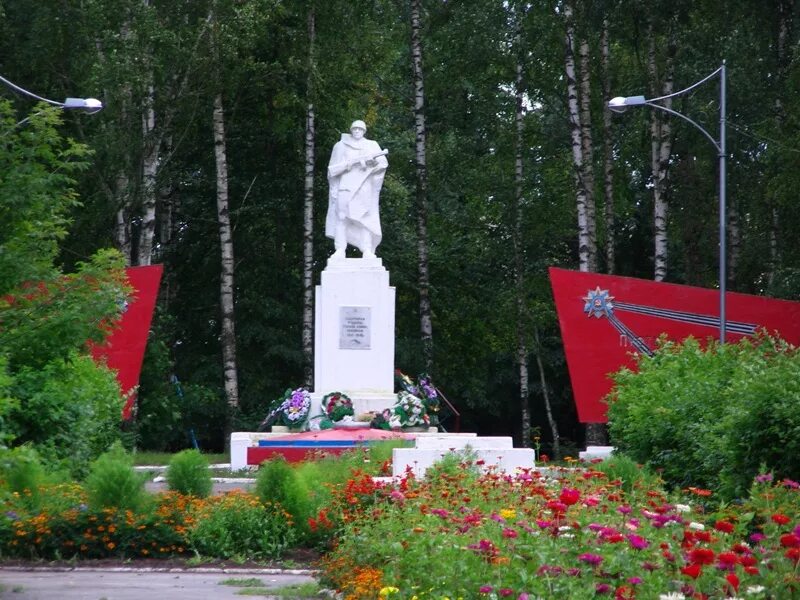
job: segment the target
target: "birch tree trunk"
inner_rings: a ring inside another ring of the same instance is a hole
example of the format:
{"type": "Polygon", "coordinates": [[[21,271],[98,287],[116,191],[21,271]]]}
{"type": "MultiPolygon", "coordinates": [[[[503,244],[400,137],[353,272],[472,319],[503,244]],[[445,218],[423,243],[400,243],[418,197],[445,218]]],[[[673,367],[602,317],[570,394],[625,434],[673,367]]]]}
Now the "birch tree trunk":
{"type": "MultiPolygon", "coordinates": [[[[541,356],[542,351],[538,328],[534,328],[534,341],[536,345],[536,358],[540,379],[540,383],[547,417],[553,439],[553,453],[555,459],[561,459],[560,441],[560,437],[557,423],[554,417],[543,362],[541,356]]],[[[587,425],[587,444],[591,433],[598,428],[604,437],[606,429],[600,424],[593,423],[587,425]]]]}
{"type": "MultiPolygon", "coordinates": [[[[662,281],[666,278],[668,265],[668,233],[667,229],[668,203],[666,186],[672,142],[671,127],[668,116],[660,111],[652,110],[650,114],[651,146],[651,162],[654,208],[654,281],[662,281]]],[[[671,94],[674,88],[674,39],[670,36],[662,86],[659,94],[659,76],[656,61],[656,43],[654,33],[650,25],[649,34],[648,69],[653,97],[671,94]]],[[[672,99],[668,98],[660,103],[667,108],[671,108],[672,99]]]]}
{"type": "Polygon", "coordinates": [[[424,102],[424,88],[421,34],[421,0],[410,0],[411,18],[411,53],[412,57],[415,133],[416,198],[417,218],[418,282],[419,294],[420,328],[425,368],[429,374],[433,369],[433,337],[431,313],[427,223],[428,203],[428,184],[426,154],[426,132],[424,102]]]}
{"type": "Polygon", "coordinates": [[[230,419],[234,410],[238,408],[239,402],[236,351],[234,307],[234,252],[229,207],[228,175],[223,102],[221,94],[217,93],[214,99],[213,118],[213,130],[216,173],[216,188],[217,210],[221,257],[220,286],[221,330],[221,346],[223,361],[224,388],[229,409],[229,419],[226,434],[231,432],[230,419]]]}
{"type": "MultiPolygon", "coordinates": [[[[524,277],[525,262],[523,248],[523,145],[524,107],[523,54],[520,49],[516,67],[515,88],[515,159],[513,209],[514,228],[513,230],[516,303],[516,336],[517,340],[516,359],[519,382],[519,394],[522,446],[528,448],[531,444],[531,416],[529,402],[529,376],[528,351],[526,337],[526,324],[528,320],[528,313],[525,296],[524,277]]],[[[517,48],[521,46],[521,36],[518,32],[516,39],[517,48]]]]}
{"type": "Polygon", "coordinates": [[[597,271],[596,217],[595,184],[593,164],[593,141],[591,123],[591,95],[589,49],[588,41],[584,38],[579,44],[580,74],[580,121],[583,183],[585,191],[586,215],[589,248],[588,255],[588,270],[593,272],[597,271]]]}
{"type": "MultiPolygon", "coordinates": [[[[612,113],[605,101],[603,107],[604,161],[604,204],[605,244],[606,272],[612,275],[615,271],[615,221],[613,171],[613,148],[612,113]]],[[[601,35],[601,73],[603,98],[611,98],[609,36],[609,26],[608,19],[604,17],[601,35]]]]}
{"type": "Polygon", "coordinates": [[[305,153],[303,259],[303,308],[302,339],[304,383],[310,390],[313,385],[314,378],[313,367],[314,361],[313,348],[314,304],[313,263],[314,185],[315,147],[315,109],[313,99],[313,81],[315,66],[315,40],[316,36],[315,19],[315,10],[313,6],[309,10],[307,20],[308,39],[309,43],[308,60],[306,125],[305,130],[305,153]]]}
{"type": "MultiPolygon", "coordinates": [[[[578,223],[579,269],[585,272],[596,270],[596,248],[592,232],[597,230],[590,219],[594,220],[594,208],[589,209],[588,194],[586,184],[585,156],[578,93],[575,60],[575,33],[574,12],[572,2],[568,1],[564,3],[564,15],[566,23],[565,56],[565,68],[566,74],[574,175],[576,190],[576,203],[578,223]]],[[[603,423],[587,423],[585,427],[586,444],[605,445],[607,436],[603,423]]]]}
{"type": "Polygon", "coordinates": [[[156,218],[156,180],[159,160],[160,138],[156,132],[155,94],[153,84],[148,84],[146,88],[146,102],[142,118],[142,127],[143,145],[141,198],[142,210],[137,253],[137,264],[141,266],[151,265],[156,218]]]}
{"type": "Polygon", "coordinates": [[[575,60],[575,31],[572,2],[564,2],[564,14],[566,21],[565,60],[572,154],[573,158],[573,170],[576,189],[576,202],[578,226],[578,241],[579,267],[580,271],[590,271],[593,261],[591,254],[591,230],[588,222],[587,197],[584,174],[581,123],[579,107],[575,60]]]}

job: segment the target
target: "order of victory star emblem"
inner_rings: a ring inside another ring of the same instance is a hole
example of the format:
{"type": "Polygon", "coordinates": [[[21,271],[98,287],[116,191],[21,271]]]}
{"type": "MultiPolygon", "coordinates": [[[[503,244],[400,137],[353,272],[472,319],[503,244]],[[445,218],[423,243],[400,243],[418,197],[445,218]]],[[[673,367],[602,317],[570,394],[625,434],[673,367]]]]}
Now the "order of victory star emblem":
{"type": "Polygon", "coordinates": [[[613,311],[614,307],[612,301],[614,297],[609,295],[609,290],[602,290],[598,287],[594,290],[589,290],[586,297],[581,298],[585,301],[584,312],[589,316],[600,318],[604,316],[608,317],[613,311]]]}

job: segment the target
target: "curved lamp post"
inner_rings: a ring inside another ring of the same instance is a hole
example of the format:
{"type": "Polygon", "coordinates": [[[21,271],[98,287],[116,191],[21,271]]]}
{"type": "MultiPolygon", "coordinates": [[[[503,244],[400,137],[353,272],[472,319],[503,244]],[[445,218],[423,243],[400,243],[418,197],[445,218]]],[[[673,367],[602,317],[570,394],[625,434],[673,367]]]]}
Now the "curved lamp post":
{"type": "MultiPolygon", "coordinates": [[[[39,96],[15,84],[2,76],[0,76],[0,81],[14,91],[37,100],[56,106],[64,110],[75,110],[91,114],[95,113],[102,110],[103,106],[102,102],[95,98],[66,98],[64,102],[60,102],[39,96]]],[[[30,116],[16,123],[12,130],[30,120],[30,116]]]]}
{"type": "Polygon", "coordinates": [[[701,132],[712,144],[717,151],[719,162],[719,288],[720,292],[719,305],[719,337],[720,343],[724,344],[726,340],[726,63],[724,60],[721,66],[703,79],[680,91],[667,95],[651,99],[647,99],[643,96],[615,97],[608,101],[609,109],[620,114],[632,106],[647,106],[678,117],[688,122],[701,132]],[[707,130],[690,118],[683,114],[657,103],[659,101],[685,94],[716,76],[720,78],[719,105],[720,120],[719,129],[719,140],[715,139],[707,130]]]}

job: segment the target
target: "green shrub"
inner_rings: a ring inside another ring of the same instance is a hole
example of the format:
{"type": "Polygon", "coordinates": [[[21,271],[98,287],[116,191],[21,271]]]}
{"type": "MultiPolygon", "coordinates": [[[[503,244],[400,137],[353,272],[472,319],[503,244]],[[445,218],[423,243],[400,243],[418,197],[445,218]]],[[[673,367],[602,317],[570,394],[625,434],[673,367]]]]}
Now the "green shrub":
{"type": "Polygon", "coordinates": [[[661,478],[645,466],[636,462],[624,454],[614,453],[612,456],[592,466],[594,470],[604,473],[610,481],[621,480],[621,487],[626,494],[632,495],[641,490],[655,489],[661,486],[661,478]]]}
{"type": "Polygon", "coordinates": [[[800,454],[800,353],[779,347],[777,351],[755,357],[741,370],[731,384],[730,395],[738,399],[735,405],[738,409],[729,411],[725,425],[728,433],[726,444],[726,465],[721,475],[724,493],[729,496],[742,496],[746,494],[754,478],[764,465],[778,477],[800,480],[800,462],[797,458],[800,454]]]}
{"type": "Polygon", "coordinates": [[[42,368],[23,367],[15,375],[10,391],[20,403],[8,415],[8,425],[17,443],[32,443],[46,465],[68,468],[76,477],[85,475],[90,462],[120,438],[119,424],[121,419],[122,400],[114,374],[104,367],[98,365],[89,357],[73,353],[68,360],[54,359],[42,368]]]}
{"type": "Polygon", "coordinates": [[[91,508],[107,508],[129,509],[135,511],[144,506],[147,499],[147,494],[144,487],[145,476],[134,471],[132,457],[124,451],[121,445],[117,444],[109,451],[105,453],[92,463],[89,474],[85,482],[85,486],[88,496],[88,503],[91,508]]]}
{"type": "Polygon", "coordinates": [[[167,468],[166,477],[169,489],[187,495],[191,495],[203,498],[208,496],[211,492],[213,485],[208,463],[205,457],[197,449],[188,449],[173,456],[167,468]]]}
{"type": "Polygon", "coordinates": [[[0,487],[13,494],[17,494],[23,506],[30,511],[37,511],[41,505],[41,487],[48,482],[48,477],[35,450],[28,445],[0,452],[0,487]]]}
{"type": "Polygon", "coordinates": [[[313,503],[309,496],[309,488],[305,480],[298,474],[298,470],[288,463],[281,456],[262,463],[257,475],[255,487],[255,492],[264,504],[278,504],[289,513],[297,524],[304,522],[313,510],[313,503]]]}
{"type": "Polygon", "coordinates": [[[192,548],[198,555],[239,560],[252,559],[261,560],[278,558],[294,543],[293,522],[291,516],[279,506],[272,503],[263,504],[250,494],[232,493],[210,499],[195,513],[195,522],[188,532],[188,538],[192,548]]]}
{"type": "Polygon", "coordinates": [[[696,340],[689,338],[681,344],[665,343],[652,358],[640,357],[637,373],[624,369],[614,376],[616,385],[609,397],[609,429],[612,442],[622,453],[660,473],[666,483],[674,487],[705,487],[720,491],[728,498],[743,494],[762,463],[781,477],[797,477],[799,468],[792,457],[800,447],[796,432],[800,423],[798,374],[800,370],[800,355],[781,341],[765,335],[722,346],[713,342],[704,350],[696,340]]]}
{"type": "Polygon", "coordinates": [[[29,514],[16,510],[13,519],[2,519],[10,513],[0,514],[0,555],[45,560],[80,558],[129,558],[133,557],[160,558],[188,553],[189,549],[186,533],[190,525],[191,505],[184,496],[172,493],[160,494],[155,502],[138,512],[113,508],[94,508],[86,505],[83,490],[75,484],[60,484],[46,488],[47,497],[42,512],[29,514]]]}

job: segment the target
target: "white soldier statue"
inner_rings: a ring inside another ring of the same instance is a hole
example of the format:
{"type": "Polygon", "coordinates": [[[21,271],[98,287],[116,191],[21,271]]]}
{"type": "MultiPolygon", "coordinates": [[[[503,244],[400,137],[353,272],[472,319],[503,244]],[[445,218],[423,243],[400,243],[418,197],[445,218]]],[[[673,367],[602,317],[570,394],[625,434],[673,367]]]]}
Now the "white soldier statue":
{"type": "Polygon", "coordinates": [[[382,150],[377,142],[365,138],[366,124],[359,119],[352,123],[349,133],[343,133],[340,141],[335,144],[328,167],[329,201],[325,231],[326,236],[333,239],[335,250],[332,259],[344,259],[347,244],[355,246],[362,252],[362,258],[375,258],[375,251],[382,238],[379,209],[379,197],[388,163],[386,157],[388,150],[382,150]]]}

